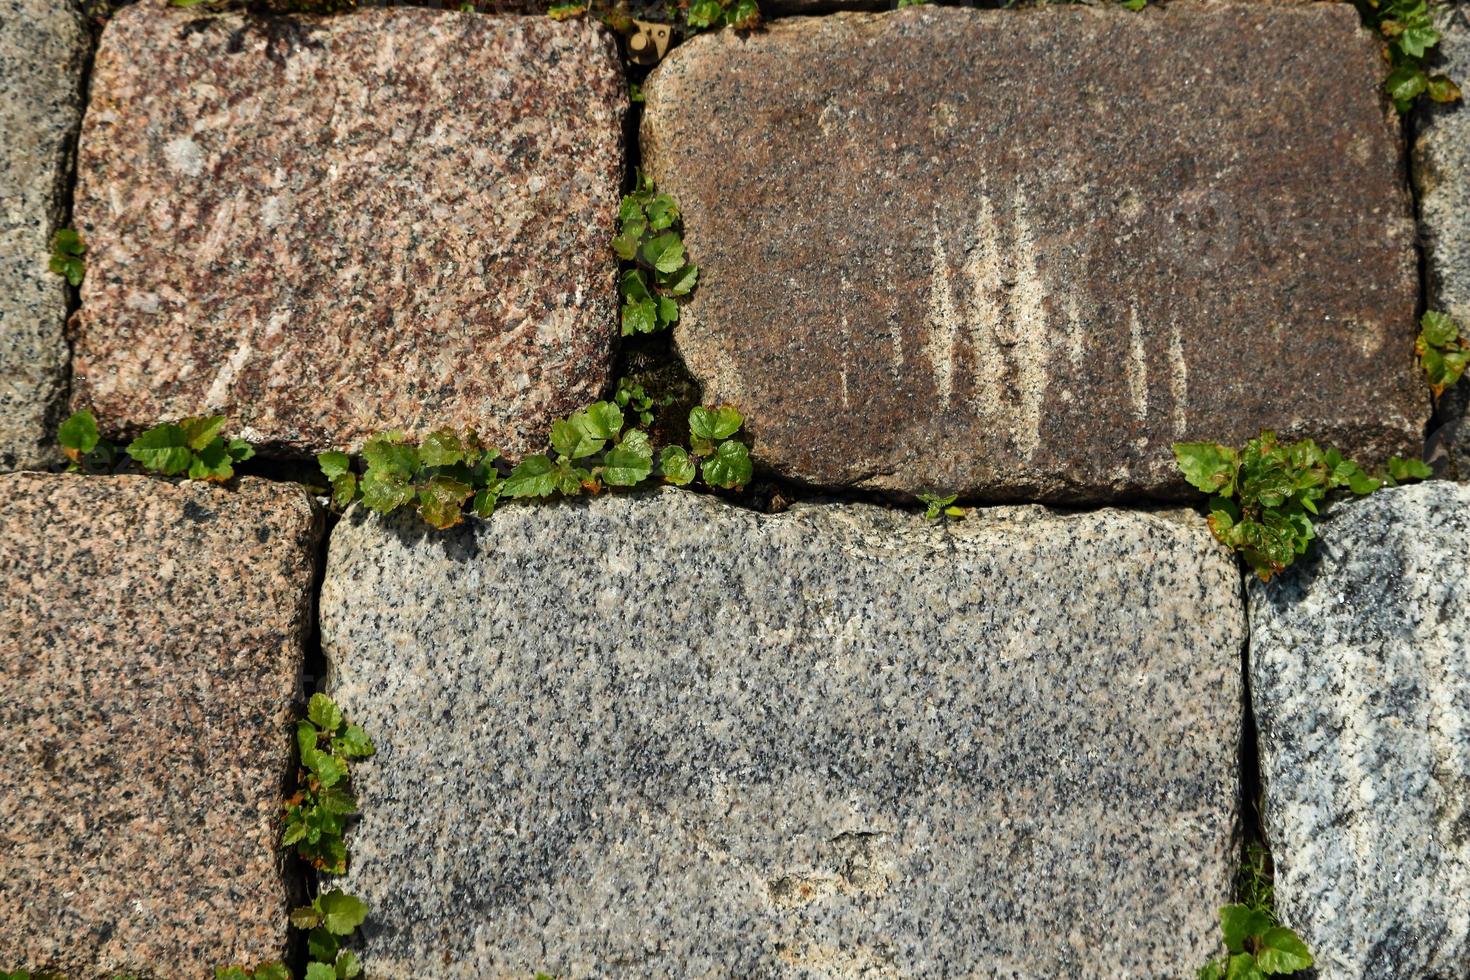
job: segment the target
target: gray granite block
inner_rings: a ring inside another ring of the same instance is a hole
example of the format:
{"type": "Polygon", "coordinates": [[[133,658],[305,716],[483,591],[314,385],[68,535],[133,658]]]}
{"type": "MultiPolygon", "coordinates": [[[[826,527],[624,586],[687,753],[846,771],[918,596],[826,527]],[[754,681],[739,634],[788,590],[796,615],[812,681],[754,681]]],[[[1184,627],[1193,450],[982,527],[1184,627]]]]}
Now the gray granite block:
{"type": "Polygon", "coordinates": [[[346,886],[370,902],[363,962],[375,978],[525,976],[540,968],[561,977],[1160,976],[1203,961],[1216,943],[1215,907],[1226,899],[1234,866],[1244,617],[1237,569],[1194,514],[1056,513],[1037,507],[995,508],[946,530],[909,514],[860,505],[803,505],[770,517],[676,489],[550,506],[506,506],[489,521],[434,535],[411,522],[350,515],[332,534],[320,612],[330,691],[376,740],[379,754],[355,768],[363,809],[346,886]]]}
{"type": "Polygon", "coordinates": [[[1266,822],[1276,864],[1276,897],[1283,919],[1303,935],[1316,956],[1321,978],[1463,980],[1470,965],[1470,707],[1470,552],[1470,488],[1444,481],[1391,490],[1340,507],[1322,527],[1315,555],[1268,585],[1252,582],[1249,593],[1252,694],[1266,785],[1266,822]]]}
{"type": "Polygon", "coordinates": [[[82,112],[81,82],[90,39],[80,13],[71,0],[0,0],[0,469],[38,468],[58,459],[53,432],[65,397],[68,351],[63,332],[68,302],[65,283],[47,269],[52,234],[63,221],[74,140],[82,112]]]}
{"type": "MultiPolygon", "coordinates": [[[[1427,307],[1452,314],[1465,329],[1470,329],[1470,112],[1463,104],[1437,105],[1426,99],[1417,116],[1413,166],[1426,275],[1427,307]]],[[[1449,389],[1439,403],[1439,428],[1430,436],[1431,458],[1442,475],[1456,479],[1470,479],[1470,432],[1464,422],[1470,397],[1470,384],[1461,384],[1449,389]]],[[[1443,34],[1434,56],[1440,68],[1470,91],[1470,8],[1460,4],[1436,8],[1436,24],[1443,34]]]]}

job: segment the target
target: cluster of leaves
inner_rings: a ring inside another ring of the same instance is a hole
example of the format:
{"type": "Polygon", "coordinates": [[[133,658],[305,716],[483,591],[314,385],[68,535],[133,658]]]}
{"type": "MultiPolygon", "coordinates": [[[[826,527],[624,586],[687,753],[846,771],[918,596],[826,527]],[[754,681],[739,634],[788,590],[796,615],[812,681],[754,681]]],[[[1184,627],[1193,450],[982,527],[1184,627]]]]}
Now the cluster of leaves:
{"type": "Polygon", "coordinates": [[[1421,330],[1417,338],[1415,350],[1435,398],[1459,380],[1470,363],[1470,339],[1463,335],[1457,323],[1445,313],[1428,311],[1421,317],[1421,330]]]}
{"type": "Polygon", "coordinates": [[[76,230],[68,228],[56,230],[52,238],[51,246],[52,250],[48,265],[50,272],[63,276],[74,287],[80,286],[85,274],[84,254],[87,248],[76,230]]]}
{"type": "Polygon", "coordinates": [[[1234,904],[1222,907],[1218,912],[1227,953],[1208,963],[1198,971],[1198,980],[1264,980],[1267,976],[1291,974],[1311,967],[1314,959],[1305,944],[1292,930],[1279,924],[1270,907],[1234,904]]]}
{"type": "Polygon", "coordinates": [[[435,431],[415,448],[398,431],[376,436],[363,445],[361,475],[354,471],[352,458],[341,452],[320,453],[318,463],[331,485],[334,503],[343,507],[357,499],[370,510],[386,514],[413,503],[428,524],[442,530],[462,522],[466,505],[477,517],[490,517],[501,498],[542,498],[600,492],[604,487],[631,488],[657,475],[673,485],[688,485],[701,476],[705,485],[726,489],[742,488],[754,475],[747,445],[734,438],[744,421],[739,412],[730,406],[692,408],[688,420],[690,435],[688,447],[669,445],[656,454],[647,427],[652,423],[655,401],[640,385],[623,384],[612,401],[599,401],[552,424],[549,452],[529,455],[504,474],[494,465],[499,452],[481,447],[471,432],[462,437],[447,429],[435,431]]]}
{"type": "MultiPolygon", "coordinates": [[[[126,446],[126,454],[144,470],[167,476],[186,476],[190,479],[212,482],[226,482],[234,476],[234,465],[254,457],[254,448],[241,438],[225,439],[221,433],[226,421],[223,416],[188,417],[176,423],[163,423],[145,431],[126,446]]],[[[93,472],[112,469],[120,458],[117,446],[101,437],[93,413],[83,410],[73,414],[58,429],[58,439],[69,462],[68,470],[74,472],[93,472]]]]}
{"type": "Polygon", "coordinates": [[[687,296],[697,284],[698,268],[687,261],[682,235],[681,211],[671,196],[655,192],[651,179],[639,174],[636,189],[622,199],[618,221],[618,232],[612,243],[613,250],[626,265],[618,280],[622,299],[621,326],[623,336],[650,333],[668,328],[680,318],[677,298],[687,296]]]}
{"type": "Polygon", "coordinates": [[[1384,38],[1390,70],[1384,87],[1400,112],[1407,112],[1419,96],[1426,94],[1434,101],[1444,103],[1457,101],[1462,97],[1459,87],[1445,74],[1431,74],[1425,69],[1426,56],[1441,40],[1426,0],[1353,0],[1366,26],[1377,31],[1384,38]]]}
{"type": "Polygon", "coordinates": [[[499,455],[496,449],[483,447],[472,430],[461,434],[445,427],[430,433],[417,447],[408,443],[403,433],[394,430],[374,436],[364,444],[361,455],[365,469],[360,476],[353,470],[350,456],[336,450],[318,455],[319,467],[330,483],[334,503],[341,508],[358,499],[375,512],[388,513],[413,503],[424,521],[441,530],[460,523],[467,501],[476,516],[487,517],[494,512],[504,482],[495,464],[499,455]]]}
{"type": "Polygon", "coordinates": [[[1188,483],[1210,495],[1208,524],[1216,538],[1239,553],[1263,581],[1268,581],[1304,552],[1315,534],[1313,521],[1323,501],[1335,490],[1344,489],[1356,495],[1367,495],[1382,486],[1430,476],[1429,468],[1419,460],[1390,459],[1386,472],[1373,477],[1335,449],[1323,450],[1310,439],[1288,444],[1279,443],[1274,433],[1266,431],[1239,450],[1212,442],[1180,442],[1172,446],[1179,466],[1188,483]]]}
{"type": "Polygon", "coordinates": [[[686,22],[689,27],[699,30],[731,27],[741,30],[751,30],[761,23],[761,15],[756,0],[692,0],[686,11],[686,22]]]}
{"type": "MultiPolygon", "coordinates": [[[[296,735],[301,765],[298,791],[286,801],[287,815],[281,845],[296,848],[298,855],[319,871],[338,875],[346,871],[347,854],[343,840],[346,819],[358,811],[350,783],[350,761],[374,755],[374,746],[361,726],[347,723],[338,705],[325,695],[317,693],[308,702],[307,717],[297,722],[296,735]]],[[[308,962],[304,980],[350,980],[363,973],[357,955],[341,945],[364,921],[368,910],[365,902],[337,888],[319,894],[309,905],[296,908],[290,914],[292,926],[307,931],[308,962]]],[[[238,965],[223,966],[216,969],[215,980],[292,980],[292,974],[284,964],[273,962],[250,967],[238,965]]]]}
{"type": "Polygon", "coordinates": [[[916,498],[925,505],[925,519],[932,521],[937,521],[945,518],[960,519],[968,515],[968,508],[956,506],[957,495],[940,496],[932,493],[919,493],[916,498]]]}

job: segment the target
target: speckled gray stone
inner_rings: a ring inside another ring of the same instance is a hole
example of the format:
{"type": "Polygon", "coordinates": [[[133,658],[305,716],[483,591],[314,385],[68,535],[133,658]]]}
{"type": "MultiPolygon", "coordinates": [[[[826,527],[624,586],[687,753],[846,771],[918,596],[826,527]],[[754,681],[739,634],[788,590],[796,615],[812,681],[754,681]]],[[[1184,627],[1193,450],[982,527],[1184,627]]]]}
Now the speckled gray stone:
{"type": "MultiPolygon", "coordinates": [[[[1463,104],[1437,105],[1425,99],[1416,119],[1417,132],[1413,156],[1413,174],[1416,187],[1425,267],[1428,308],[1447,311],[1465,327],[1470,327],[1470,112],[1463,104]]],[[[1448,390],[1438,406],[1440,427],[1431,437],[1431,458],[1442,476],[1470,481],[1470,429],[1464,420],[1470,403],[1470,385],[1460,384],[1448,390]]],[[[1443,34],[1435,56],[1438,66],[1470,92],[1470,7],[1459,4],[1436,9],[1436,24],[1443,34]]]]}
{"type": "Polygon", "coordinates": [[[226,489],[195,482],[174,484],[141,476],[99,477],[25,473],[0,476],[0,669],[0,968],[54,971],[72,980],[117,980],[123,973],[165,980],[204,980],[218,964],[278,959],[287,951],[290,898],[280,837],[283,789],[293,755],[293,710],[309,627],[320,516],[301,488],[247,478],[226,489]]]}
{"type": "Polygon", "coordinates": [[[1266,784],[1266,821],[1276,866],[1276,900],[1283,919],[1303,935],[1317,958],[1321,980],[1407,978],[1418,980],[1464,980],[1470,967],[1470,638],[1470,487],[1437,482],[1386,491],[1340,507],[1322,527],[1316,554],[1266,587],[1254,581],[1249,591],[1252,696],[1266,784]]]}
{"type": "Polygon", "coordinates": [[[505,506],[491,522],[426,536],[414,524],[351,516],[334,530],[320,605],[331,692],[375,737],[379,755],[355,768],[365,816],[352,837],[348,887],[369,901],[364,963],[376,978],[524,977],[541,968],[560,977],[1161,976],[1203,960],[1215,944],[1214,908],[1226,897],[1233,868],[1243,609],[1237,570],[1194,515],[1154,516],[1115,511],[1063,516],[1035,507],[994,509],[945,531],[911,514],[858,505],[805,505],[768,517],[681,490],[547,506],[505,506]]]}
{"type": "Polygon", "coordinates": [[[81,16],[71,0],[0,0],[0,469],[38,468],[58,459],[53,437],[65,391],[68,350],[63,334],[67,303],[64,281],[47,270],[51,236],[63,219],[75,135],[82,113],[81,80],[90,38],[81,16]]]}

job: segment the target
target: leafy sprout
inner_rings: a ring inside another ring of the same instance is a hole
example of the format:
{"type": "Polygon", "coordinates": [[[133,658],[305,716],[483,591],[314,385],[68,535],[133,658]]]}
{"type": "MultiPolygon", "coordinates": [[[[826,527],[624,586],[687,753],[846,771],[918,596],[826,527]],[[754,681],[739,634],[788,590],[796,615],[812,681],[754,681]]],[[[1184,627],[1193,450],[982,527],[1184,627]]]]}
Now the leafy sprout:
{"type": "Polygon", "coordinates": [[[669,195],[655,192],[651,179],[639,174],[635,191],[623,198],[618,216],[618,233],[612,243],[613,250],[626,266],[619,278],[619,288],[622,299],[621,329],[623,336],[650,333],[666,329],[679,319],[678,299],[691,293],[698,281],[698,268],[688,262],[682,237],[682,216],[677,204],[669,195]]]}
{"type": "Polygon", "coordinates": [[[919,493],[916,498],[925,505],[925,519],[932,521],[936,521],[946,518],[960,519],[968,515],[968,509],[954,505],[958,495],[939,496],[931,493],[919,493]]]}
{"type": "Polygon", "coordinates": [[[53,235],[48,268],[52,273],[63,276],[72,287],[80,287],[85,274],[84,256],[86,247],[77,231],[69,228],[58,229],[53,235]]]}
{"type": "Polygon", "coordinates": [[[1440,73],[1430,74],[1425,67],[1427,54],[1439,43],[1441,38],[1426,0],[1352,0],[1365,25],[1377,31],[1384,40],[1386,59],[1391,67],[1383,87],[1400,113],[1407,112],[1422,94],[1434,101],[1447,104],[1461,99],[1461,89],[1447,76],[1440,73]]]}
{"type": "Polygon", "coordinates": [[[1415,350],[1436,400],[1448,388],[1460,379],[1470,361],[1470,340],[1463,336],[1458,324],[1448,314],[1428,310],[1421,318],[1421,330],[1416,340],[1415,350]]]}

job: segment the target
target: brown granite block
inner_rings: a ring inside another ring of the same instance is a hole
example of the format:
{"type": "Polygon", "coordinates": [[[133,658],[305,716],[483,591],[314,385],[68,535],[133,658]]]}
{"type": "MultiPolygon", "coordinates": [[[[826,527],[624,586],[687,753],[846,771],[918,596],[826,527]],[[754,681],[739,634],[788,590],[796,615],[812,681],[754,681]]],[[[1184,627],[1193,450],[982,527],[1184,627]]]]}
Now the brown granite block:
{"type": "Polygon", "coordinates": [[[1412,355],[1418,272],[1399,121],[1380,91],[1385,66],[1350,4],[1180,3],[1131,12],[1115,4],[988,11],[923,6],[890,13],[776,20],[764,32],[704,34],[681,46],[650,75],[641,133],[645,168],[680,203],[700,285],[676,329],[677,345],[711,401],[732,401],[744,411],[756,456],[776,472],[814,484],[1069,501],[1183,492],[1169,445],[1180,438],[1241,442],[1267,427],[1336,444],[1372,463],[1394,453],[1418,453],[1430,402],[1412,355]]]}
{"type": "Polygon", "coordinates": [[[383,427],[421,432],[445,424],[469,426],[513,454],[544,440],[552,419],[598,397],[607,382],[616,323],[615,258],[609,247],[622,178],[626,89],[612,34],[596,23],[415,9],[369,9],[337,17],[262,18],[171,9],[154,0],[118,12],[99,47],[81,144],[75,218],[90,243],[88,275],[75,325],[75,406],[92,408],[105,425],[126,429],[199,412],[223,413],[252,441],[292,451],[353,446],[383,427]]]}
{"type": "Polygon", "coordinates": [[[292,755],[291,718],[309,623],[319,515],[301,489],[249,478],[230,489],[133,477],[14,474],[0,477],[0,564],[8,578],[0,605],[0,921],[0,967],[55,970],[79,980],[136,972],[160,978],[212,976],[215,964],[281,957],[287,938],[288,894],[279,839],[282,791],[292,755]]]}

